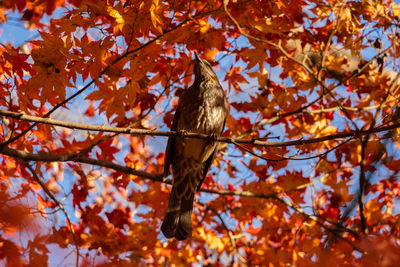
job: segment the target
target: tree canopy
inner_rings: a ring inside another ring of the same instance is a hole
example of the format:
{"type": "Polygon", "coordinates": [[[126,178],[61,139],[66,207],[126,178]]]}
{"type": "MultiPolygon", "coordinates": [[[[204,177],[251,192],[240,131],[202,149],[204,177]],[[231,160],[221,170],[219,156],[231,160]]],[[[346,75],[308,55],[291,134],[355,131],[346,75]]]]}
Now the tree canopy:
{"type": "Polygon", "coordinates": [[[399,197],[400,145],[400,77],[399,72],[400,42],[400,5],[391,0],[222,0],[194,1],[172,0],[104,1],[82,0],[2,0],[0,14],[0,143],[0,261],[9,266],[111,266],[153,265],[182,266],[193,264],[212,266],[248,265],[291,266],[333,265],[394,266],[400,261],[399,197]],[[193,83],[193,52],[213,64],[230,104],[230,111],[217,155],[198,195],[193,217],[193,237],[185,241],[166,239],[159,229],[167,207],[171,181],[162,177],[167,136],[182,135],[192,138],[211,138],[207,135],[169,131],[179,96],[193,83]]]}

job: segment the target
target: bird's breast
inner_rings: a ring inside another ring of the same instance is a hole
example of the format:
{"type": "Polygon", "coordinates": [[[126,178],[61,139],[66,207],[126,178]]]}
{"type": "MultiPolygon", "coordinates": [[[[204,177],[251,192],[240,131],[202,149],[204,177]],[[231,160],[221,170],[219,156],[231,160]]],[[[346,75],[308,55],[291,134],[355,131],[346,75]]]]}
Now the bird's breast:
{"type": "MultiPolygon", "coordinates": [[[[184,101],[187,103],[190,98],[190,105],[186,104],[181,106],[180,114],[177,126],[177,130],[185,130],[189,132],[208,134],[220,135],[223,129],[225,120],[227,113],[227,109],[225,103],[225,97],[222,90],[218,89],[219,90],[209,90],[202,94],[186,94],[184,101]]],[[[176,153],[184,158],[190,158],[200,162],[206,161],[214,150],[217,143],[202,139],[176,137],[175,142],[175,149],[176,153]]]]}
{"type": "Polygon", "coordinates": [[[223,124],[226,116],[226,112],[223,106],[211,106],[207,104],[200,105],[198,104],[194,104],[189,107],[185,109],[178,122],[177,130],[185,130],[191,132],[209,134],[219,134],[222,130],[223,124]]]}

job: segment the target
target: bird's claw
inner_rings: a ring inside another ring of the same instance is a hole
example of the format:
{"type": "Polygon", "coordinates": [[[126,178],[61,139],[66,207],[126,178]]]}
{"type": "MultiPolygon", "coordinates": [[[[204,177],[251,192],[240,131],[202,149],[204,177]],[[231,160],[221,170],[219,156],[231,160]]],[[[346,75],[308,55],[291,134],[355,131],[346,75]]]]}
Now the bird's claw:
{"type": "Polygon", "coordinates": [[[160,175],[160,178],[163,183],[167,181],[168,180],[169,172],[170,171],[166,172],[165,172],[160,175]]]}
{"type": "Polygon", "coordinates": [[[218,139],[218,135],[214,133],[211,133],[209,136],[209,140],[213,142],[216,142],[218,139]]]}
{"type": "Polygon", "coordinates": [[[182,138],[186,135],[187,135],[188,131],[187,133],[187,130],[181,129],[177,131],[178,135],[182,138]]]}

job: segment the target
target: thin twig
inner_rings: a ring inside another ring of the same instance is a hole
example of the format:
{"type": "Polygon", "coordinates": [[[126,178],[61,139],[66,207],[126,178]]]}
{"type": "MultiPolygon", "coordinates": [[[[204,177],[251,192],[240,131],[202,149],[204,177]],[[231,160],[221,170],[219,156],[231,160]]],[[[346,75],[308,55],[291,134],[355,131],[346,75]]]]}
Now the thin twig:
{"type": "Polygon", "coordinates": [[[352,140],[353,139],[347,139],[347,140],[335,146],[320,154],[312,156],[307,157],[299,158],[292,156],[288,156],[276,155],[281,158],[277,159],[267,158],[262,156],[243,146],[234,141],[232,141],[233,144],[243,150],[249,153],[254,156],[267,161],[276,161],[295,160],[306,160],[323,157],[332,151],[345,144],[352,140]]]}
{"type": "MultiPolygon", "coordinates": [[[[132,128],[136,126],[137,125],[148,116],[155,107],[158,102],[164,94],[166,90],[170,88],[171,83],[168,82],[169,80],[167,82],[167,86],[164,87],[164,89],[159,95],[151,108],[149,108],[147,112],[143,115],[136,121],[127,126],[127,128],[132,128]]],[[[92,143],[91,145],[85,148],[79,152],[80,155],[84,155],[86,153],[90,151],[95,147],[102,143],[119,135],[121,133],[115,133],[111,135],[92,143]]],[[[181,78],[177,78],[173,83],[177,82],[181,78]]]]}
{"type": "MultiPolygon", "coordinates": [[[[139,51],[155,42],[161,38],[166,34],[175,30],[187,23],[191,19],[185,19],[180,23],[170,29],[164,30],[163,33],[152,39],[140,46],[132,50],[128,50],[123,54],[119,57],[114,60],[111,64],[107,66],[99,73],[97,77],[93,78],[89,83],[72,95],[54,106],[50,111],[43,115],[43,118],[47,118],[54,112],[58,109],[83,92],[93,84],[100,78],[114,65],[120,61],[124,58],[139,51]]],[[[2,144],[0,146],[5,146],[24,136],[28,132],[39,124],[35,122],[26,129],[13,138],[11,138],[2,144]]],[[[200,17],[211,13],[220,9],[217,9],[206,12],[203,15],[202,10],[197,14],[193,17],[200,17]]]]}
{"type": "MultiPolygon", "coordinates": [[[[318,98],[304,106],[294,111],[283,114],[278,115],[273,118],[267,119],[265,123],[259,124],[257,128],[259,128],[280,118],[295,114],[301,112],[305,109],[311,106],[320,100],[327,95],[329,95],[333,98],[340,108],[343,113],[351,122],[355,128],[355,131],[358,132],[358,128],[357,126],[346,109],[342,108],[341,104],[332,93],[335,89],[342,85],[349,80],[357,76],[365,70],[370,64],[373,61],[381,55],[387,52],[391,47],[389,47],[383,50],[356,70],[350,76],[343,80],[342,80],[332,88],[330,89],[321,81],[305,63],[297,59],[292,56],[282,47],[281,42],[277,44],[273,42],[259,38],[248,33],[244,31],[236,19],[232,15],[229,11],[227,7],[229,0],[224,0],[224,10],[227,15],[232,21],[236,26],[239,32],[243,35],[250,39],[269,45],[280,51],[286,58],[303,67],[306,72],[310,74],[319,85],[323,88],[323,92],[318,98]]],[[[249,132],[256,130],[252,128],[249,132]]]]}
{"type": "Polygon", "coordinates": [[[75,246],[77,251],[76,254],[76,267],[79,267],[79,263],[80,251],[78,242],[75,231],[72,224],[68,214],[65,209],[63,205],[59,202],[51,192],[41,180],[36,173],[36,172],[28,162],[24,161],[24,164],[29,170],[32,174],[33,178],[41,187],[48,197],[54,201],[59,208],[64,214],[66,218],[68,224],[72,235],[74,240],[75,246]]]}
{"type": "Polygon", "coordinates": [[[211,206],[204,203],[198,202],[196,202],[200,205],[206,208],[206,210],[211,210],[219,219],[222,225],[227,232],[230,240],[231,245],[233,250],[233,254],[237,256],[240,261],[244,264],[247,265],[247,260],[241,255],[239,253],[236,246],[235,238],[233,235],[232,231],[228,228],[226,223],[225,222],[222,217],[216,209],[211,206]]]}
{"type": "MultiPolygon", "coordinates": [[[[314,215],[306,213],[303,209],[292,203],[276,196],[272,197],[274,199],[299,213],[306,217],[306,219],[310,219],[335,236],[343,240],[353,247],[355,249],[359,251],[359,252],[363,252],[363,249],[362,249],[357,246],[352,242],[338,233],[335,229],[330,228],[320,221],[318,217],[314,215]]],[[[337,225],[340,226],[340,224],[337,225]]]]}
{"type": "Polygon", "coordinates": [[[366,219],[364,213],[364,196],[366,189],[368,185],[368,179],[366,178],[365,167],[365,153],[369,138],[375,126],[376,121],[382,107],[386,101],[391,92],[397,84],[400,77],[400,73],[398,73],[392,83],[390,87],[383,98],[375,114],[369,127],[368,132],[362,140],[361,145],[361,158],[360,167],[359,186],[358,203],[360,216],[361,228],[364,234],[366,231],[366,219]]]}
{"type": "MultiPolygon", "coordinates": [[[[72,157],[69,155],[56,155],[34,154],[23,151],[14,150],[6,147],[0,148],[0,153],[24,160],[51,162],[54,161],[71,161],[85,163],[104,167],[125,173],[139,176],[157,182],[161,182],[171,184],[171,180],[167,179],[163,179],[163,174],[152,174],[137,170],[110,162],[83,157],[72,157]]],[[[203,188],[199,191],[203,192],[221,195],[227,195],[256,198],[267,199],[275,199],[307,217],[321,225],[323,227],[332,232],[334,230],[328,227],[319,221],[318,220],[317,216],[306,213],[300,208],[278,197],[279,194],[297,189],[289,189],[285,191],[280,191],[269,194],[255,193],[246,191],[238,192],[240,191],[219,190],[203,188]]],[[[334,226],[341,227],[344,231],[351,232],[351,230],[339,224],[334,226]]],[[[299,190],[303,189],[304,185],[300,185],[299,190]]],[[[328,221],[323,218],[318,218],[328,221]]]]}

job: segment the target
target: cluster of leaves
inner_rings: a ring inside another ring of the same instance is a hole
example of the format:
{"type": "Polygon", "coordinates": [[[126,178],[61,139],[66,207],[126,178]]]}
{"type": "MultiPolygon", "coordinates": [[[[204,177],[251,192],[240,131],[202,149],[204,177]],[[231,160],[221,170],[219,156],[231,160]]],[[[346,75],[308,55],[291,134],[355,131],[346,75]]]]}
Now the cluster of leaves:
{"type": "Polygon", "coordinates": [[[363,0],[220,1],[146,0],[107,1],[73,0],[66,1],[4,0],[0,11],[1,26],[5,28],[12,17],[18,16],[28,29],[39,31],[39,36],[19,47],[3,39],[0,45],[0,260],[11,266],[50,264],[57,255],[74,250],[76,258],[68,260],[78,266],[137,265],[184,265],[195,263],[206,265],[309,265],[318,264],[392,266],[399,261],[399,212],[395,207],[400,195],[399,170],[399,78],[396,67],[400,56],[400,7],[391,1],[363,0]],[[229,99],[231,110],[218,155],[195,204],[193,237],[186,241],[166,240],[158,230],[166,209],[170,187],[157,174],[162,173],[166,133],[148,129],[170,127],[178,97],[192,82],[192,50],[213,64],[229,99]],[[50,253],[50,246],[60,247],[59,252],[50,253]],[[270,141],[277,136],[280,142],[270,141]]]}

